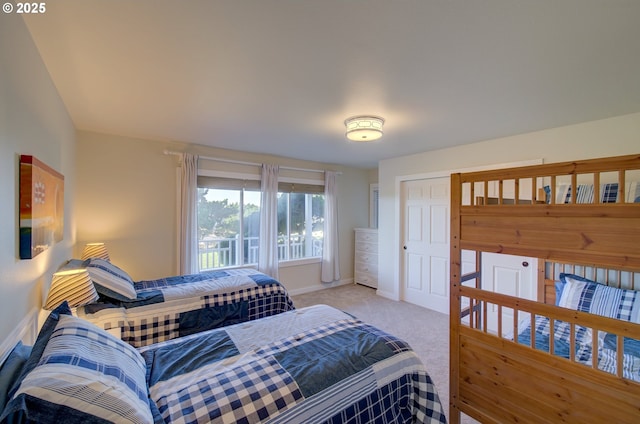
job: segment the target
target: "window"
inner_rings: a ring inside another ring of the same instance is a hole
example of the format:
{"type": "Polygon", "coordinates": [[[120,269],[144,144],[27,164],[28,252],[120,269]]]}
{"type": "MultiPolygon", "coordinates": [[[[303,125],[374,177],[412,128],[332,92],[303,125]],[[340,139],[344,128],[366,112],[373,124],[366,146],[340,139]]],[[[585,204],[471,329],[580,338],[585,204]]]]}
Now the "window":
{"type": "Polygon", "coordinates": [[[198,236],[199,270],[205,270],[246,264],[257,263],[259,232],[260,208],[260,192],[240,189],[213,189],[198,187],[198,236]]]}
{"type": "Polygon", "coordinates": [[[322,257],[324,198],[324,194],[294,193],[278,193],[278,257],[280,261],[292,260],[311,257],[322,257]]]}
{"type": "MultiPolygon", "coordinates": [[[[199,267],[200,271],[227,267],[257,264],[259,252],[260,198],[260,181],[198,176],[198,241],[199,267]]],[[[324,187],[315,185],[288,183],[280,183],[278,197],[278,256],[280,261],[285,261],[322,256],[324,213],[324,187]]]]}

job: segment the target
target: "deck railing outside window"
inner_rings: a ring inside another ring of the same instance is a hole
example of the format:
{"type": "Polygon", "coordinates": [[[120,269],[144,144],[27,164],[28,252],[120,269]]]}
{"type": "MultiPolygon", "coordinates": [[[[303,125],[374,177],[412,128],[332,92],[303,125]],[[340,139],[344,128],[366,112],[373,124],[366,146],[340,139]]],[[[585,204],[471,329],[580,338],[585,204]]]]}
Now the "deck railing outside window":
{"type": "MultiPolygon", "coordinates": [[[[259,237],[244,237],[245,250],[239,247],[239,236],[226,238],[206,238],[198,242],[198,249],[199,267],[200,271],[204,271],[243,264],[257,264],[258,260],[258,255],[259,237]],[[240,257],[244,254],[243,250],[247,252],[244,261],[240,261],[240,257]]],[[[291,260],[300,259],[311,256],[318,257],[322,257],[322,240],[313,238],[311,245],[312,251],[310,255],[306,254],[306,241],[304,235],[291,235],[290,239],[288,244],[286,237],[278,237],[278,258],[281,260],[291,260]]]]}

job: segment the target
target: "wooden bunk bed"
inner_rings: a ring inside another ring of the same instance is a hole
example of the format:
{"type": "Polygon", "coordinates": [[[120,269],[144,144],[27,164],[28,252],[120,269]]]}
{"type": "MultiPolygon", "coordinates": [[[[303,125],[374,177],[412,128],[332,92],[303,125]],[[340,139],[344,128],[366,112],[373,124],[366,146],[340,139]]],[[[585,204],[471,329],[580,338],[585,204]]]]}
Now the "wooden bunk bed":
{"type": "Polygon", "coordinates": [[[451,206],[450,423],[458,424],[462,412],[484,423],[538,423],[542,422],[621,423],[640,422],[640,382],[629,377],[625,367],[627,343],[640,341],[640,324],[556,305],[555,286],[559,273],[575,274],[623,290],[640,290],[640,205],[627,188],[640,181],[640,154],[634,155],[451,175],[452,202],[451,206]],[[482,289],[481,272],[483,251],[538,258],[537,301],[508,296],[482,289]],[[536,331],[537,319],[544,319],[553,330],[558,325],[568,326],[568,357],[562,357],[556,347],[558,335],[550,330],[547,351],[535,345],[541,337],[536,331]],[[588,361],[578,361],[579,331],[586,329],[591,356],[588,361]],[[605,345],[602,338],[606,335],[614,356],[613,370],[603,371],[601,353],[605,345]],[[580,188],[589,188],[590,197],[556,195],[562,185],[572,193],[579,193],[580,188]],[[497,329],[487,327],[487,313],[498,310],[497,329]],[[612,197],[603,192],[609,187],[618,187],[617,194],[612,197]],[[503,322],[504,310],[513,315],[512,321],[503,322]],[[520,340],[520,332],[532,339],[525,343],[520,340]]]}

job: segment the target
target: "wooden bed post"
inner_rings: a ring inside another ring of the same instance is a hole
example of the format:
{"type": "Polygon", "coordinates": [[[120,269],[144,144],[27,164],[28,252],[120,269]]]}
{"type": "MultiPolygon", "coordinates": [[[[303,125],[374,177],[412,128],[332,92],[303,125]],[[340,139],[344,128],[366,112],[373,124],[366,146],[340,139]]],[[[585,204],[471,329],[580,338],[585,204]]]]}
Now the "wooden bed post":
{"type": "MultiPolygon", "coordinates": [[[[540,302],[545,303],[547,297],[545,280],[546,274],[545,267],[546,269],[546,262],[543,258],[539,258],[537,262],[538,262],[537,273],[537,300],[540,302]]],[[[555,292],[554,295],[555,298],[555,292]]]]}
{"type": "Polygon", "coordinates": [[[462,193],[461,194],[460,174],[451,174],[451,205],[450,268],[450,363],[449,396],[449,422],[452,424],[459,424],[460,420],[460,411],[457,406],[459,391],[458,381],[459,377],[459,367],[453,365],[458,363],[459,359],[459,339],[458,329],[460,322],[460,314],[461,310],[459,289],[461,281],[461,254],[459,242],[460,238],[460,222],[459,222],[461,199],[462,193]]]}

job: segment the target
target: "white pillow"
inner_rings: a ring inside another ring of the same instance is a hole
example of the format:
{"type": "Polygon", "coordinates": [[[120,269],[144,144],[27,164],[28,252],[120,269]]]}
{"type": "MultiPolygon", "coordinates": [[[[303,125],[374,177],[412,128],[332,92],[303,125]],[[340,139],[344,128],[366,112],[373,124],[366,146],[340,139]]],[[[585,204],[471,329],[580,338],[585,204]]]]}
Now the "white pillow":
{"type": "Polygon", "coordinates": [[[101,259],[92,258],[87,266],[87,270],[98,292],[104,296],[118,300],[124,301],[136,299],[137,295],[134,287],[134,283],[130,276],[123,270],[109,262],[101,259]]]}

